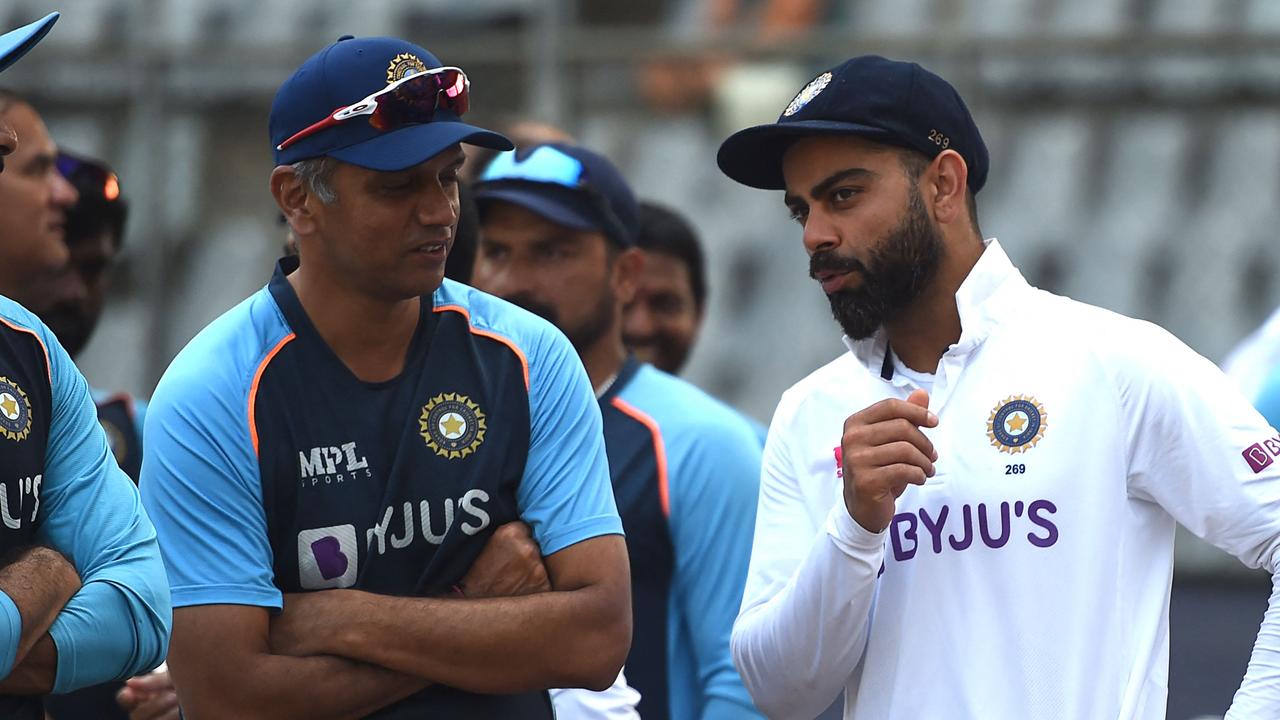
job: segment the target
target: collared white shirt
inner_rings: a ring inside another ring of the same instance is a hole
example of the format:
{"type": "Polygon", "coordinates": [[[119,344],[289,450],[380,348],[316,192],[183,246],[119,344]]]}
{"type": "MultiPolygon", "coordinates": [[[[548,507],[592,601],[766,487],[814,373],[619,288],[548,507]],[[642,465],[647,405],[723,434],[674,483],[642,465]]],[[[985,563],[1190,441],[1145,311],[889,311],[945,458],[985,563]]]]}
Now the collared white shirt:
{"type": "MultiPolygon", "coordinates": [[[[937,474],[923,486],[907,486],[888,529],[873,535],[853,521],[843,505],[839,447],[845,418],[885,398],[905,398],[914,386],[886,360],[887,340],[882,331],[793,386],[779,402],[765,448],[754,548],[742,609],[733,632],[733,657],[757,705],[772,718],[813,718],[844,688],[846,719],[978,718],[1148,720],[1165,717],[1168,658],[1168,607],[1176,521],[1253,567],[1280,568],[1280,439],[1218,369],[1160,328],[1030,287],[996,241],[992,240],[956,295],[963,332],[938,365],[929,401],[940,425],[925,431],[938,451],[937,474]]],[[[1248,672],[1228,718],[1280,718],[1280,598],[1274,593],[1248,672]]]]}

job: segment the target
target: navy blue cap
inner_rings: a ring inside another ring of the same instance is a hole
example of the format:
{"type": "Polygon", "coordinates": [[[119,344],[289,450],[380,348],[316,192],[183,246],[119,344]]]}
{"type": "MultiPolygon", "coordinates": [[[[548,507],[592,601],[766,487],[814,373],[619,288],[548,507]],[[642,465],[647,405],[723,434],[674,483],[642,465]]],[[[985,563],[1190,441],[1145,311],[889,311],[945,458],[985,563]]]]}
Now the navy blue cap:
{"type": "Polygon", "coordinates": [[[59,12],[52,12],[40,20],[11,31],[0,36],[0,71],[6,69],[33,48],[50,30],[60,16],[59,12]]]}
{"type": "Polygon", "coordinates": [[[717,156],[718,165],[728,177],[743,184],[762,189],[785,189],[781,163],[785,151],[797,138],[815,135],[856,135],[877,142],[920,151],[931,159],[947,148],[956,151],[967,163],[969,189],[976,194],[986,182],[989,166],[989,154],[972,116],[958,93],[947,81],[918,65],[870,55],[855,57],[817,76],[797,94],[775,123],[748,128],[735,133],[723,142],[717,156]]]}
{"type": "Polygon", "coordinates": [[[515,146],[503,135],[461,122],[454,113],[438,108],[431,122],[380,132],[363,117],[356,117],[297,141],[282,151],[274,149],[285,140],[343,107],[357,102],[410,73],[443,66],[436,57],[417,45],[392,37],[356,38],[345,36],[307,59],[276,93],[269,119],[269,135],[277,166],[323,155],[372,170],[395,171],[418,165],[458,142],[507,151],[515,146]]]}
{"type": "Polygon", "coordinates": [[[579,146],[560,143],[550,143],[517,150],[513,157],[500,156],[491,163],[474,186],[474,194],[483,218],[491,201],[505,201],[522,207],[553,222],[573,229],[600,232],[621,247],[635,246],[639,222],[639,208],[634,193],[618,169],[604,156],[579,146]]]}

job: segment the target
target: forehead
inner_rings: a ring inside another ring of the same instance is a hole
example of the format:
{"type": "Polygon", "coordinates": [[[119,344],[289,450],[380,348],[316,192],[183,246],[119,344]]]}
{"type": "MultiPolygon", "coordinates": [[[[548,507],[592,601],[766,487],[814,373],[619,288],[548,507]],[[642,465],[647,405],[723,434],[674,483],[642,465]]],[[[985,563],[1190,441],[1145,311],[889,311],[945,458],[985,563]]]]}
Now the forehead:
{"type": "Polygon", "coordinates": [[[13,102],[0,115],[0,121],[12,128],[18,139],[18,146],[11,159],[18,163],[22,159],[44,153],[56,152],[56,148],[43,121],[33,108],[24,102],[13,102]]]}
{"type": "Polygon", "coordinates": [[[644,253],[644,271],[643,280],[645,285],[650,288],[683,288],[691,290],[692,284],[689,269],[684,260],[672,254],[647,250],[644,253]]]}
{"type": "Polygon", "coordinates": [[[834,173],[857,167],[879,173],[899,164],[899,148],[851,135],[815,135],[801,138],[790,145],[784,153],[782,159],[782,166],[787,192],[806,195],[812,183],[818,182],[834,173]]]}

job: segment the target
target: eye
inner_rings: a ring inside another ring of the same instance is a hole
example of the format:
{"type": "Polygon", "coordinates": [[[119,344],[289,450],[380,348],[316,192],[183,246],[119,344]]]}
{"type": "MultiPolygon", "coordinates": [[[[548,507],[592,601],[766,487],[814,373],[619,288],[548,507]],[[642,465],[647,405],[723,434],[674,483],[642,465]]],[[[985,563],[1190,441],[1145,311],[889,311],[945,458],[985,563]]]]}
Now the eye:
{"type": "Polygon", "coordinates": [[[852,200],[854,196],[858,194],[858,189],[846,187],[844,188],[838,188],[832,191],[830,198],[833,203],[844,203],[852,200]]]}

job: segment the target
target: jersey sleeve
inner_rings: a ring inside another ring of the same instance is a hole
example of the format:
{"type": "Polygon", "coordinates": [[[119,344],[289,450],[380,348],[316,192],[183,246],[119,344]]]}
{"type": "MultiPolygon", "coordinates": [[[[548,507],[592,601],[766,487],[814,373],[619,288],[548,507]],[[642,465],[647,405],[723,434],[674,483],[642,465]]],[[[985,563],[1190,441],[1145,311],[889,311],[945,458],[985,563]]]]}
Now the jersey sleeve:
{"type": "Polygon", "coordinates": [[[74,562],[83,585],[58,615],[49,631],[58,651],[55,694],[149,670],[162,662],[166,654],[171,620],[170,598],[154,529],[144,512],[135,486],[113,460],[86,382],[52,334],[40,327],[50,357],[53,411],[40,498],[44,519],[37,530],[37,540],[63,552],[74,562]]]}
{"type": "Polygon", "coordinates": [[[755,534],[741,611],[734,625],[731,645],[734,661],[757,707],[769,717],[814,717],[829,706],[846,684],[865,650],[870,617],[887,531],[872,533],[859,526],[846,511],[838,485],[832,487],[830,510],[825,518],[812,518],[801,484],[807,470],[793,459],[790,436],[798,410],[785,396],[770,428],[763,455],[755,534]]]}
{"type": "Polygon", "coordinates": [[[729,653],[730,635],[740,604],[751,553],[760,471],[760,448],[756,434],[745,422],[704,424],[701,431],[674,442],[669,472],[670,504],[669,524],[675,557],[674,590],[692,642],[701,697],[680,707],[701,707],[703,720],[758,717],[729,653]]]}
{"type": "Polygon", "coordinates": [[[1275,428],[1280,422],[1280,373],[1272,372],[1264,380],[1257,396],[1254,400],[1254,405],[1271,427],[1275,428]]]}
{"type": "Polygon", "coordinates": [[[603,431],[600,410],[581,362],[566,338],[558,332],[550,329],[539,338],[539,343],[529,357],[530,445],[526,467],[517,495],[517,502],[521,516],[529,525],[545,556],[587,539],[608,534],[622,534],[622,525],[616,509],[603,441],[603,431]]]}
{"type": "Polygon", "coordinates": [[[283,597],[273,583],[273,558],[268,539],[257,458],[248,429],[250,372],[238,373],[212,366],[223,358],[206,359],[189,346],[167,371],[149,405],[144,430],[146,450],[140,480],[143,502],[157,529],[175,607],[211,604],[235,604],[281,609],[283,597]]]}
{"type": "Polygon", "coordinates": [[[1251,568],[1266,568],[1277,581],[1245,678],[1227,718],[1280,717],[1280,461],[1280,437],[1219,370],[1164,331],[1144,324],[1136,342],[1124,343],[1130,350],[1108,360],[1117,373],[1116,385],[1128,435],[1128,490],[1131,497],[1157,503],[1188,530],[1234,555],[1251,568]]]}

